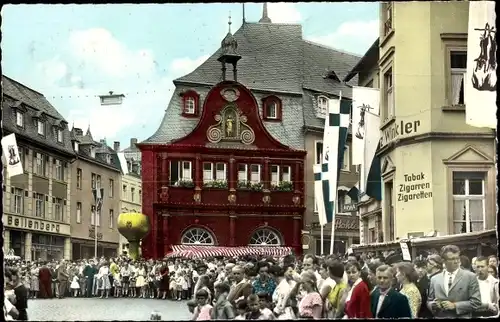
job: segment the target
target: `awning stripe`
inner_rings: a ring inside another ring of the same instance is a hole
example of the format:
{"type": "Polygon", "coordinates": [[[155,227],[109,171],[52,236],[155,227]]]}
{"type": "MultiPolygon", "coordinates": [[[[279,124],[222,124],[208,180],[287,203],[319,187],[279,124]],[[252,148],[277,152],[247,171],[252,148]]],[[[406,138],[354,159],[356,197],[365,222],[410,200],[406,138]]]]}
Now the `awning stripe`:
{"type": "Polygon", "coordinates": [[[175,257],[198,258],[202,258],[220,256],[224,256],[229,257],[250,255],[275,256],[284,256],[292,252],[292,247],[249,246],[237,247],[229,247],[206,245],[207,246],[191,245],[172,245],[172,252],[165,256],[169,258],[175,257]]]}

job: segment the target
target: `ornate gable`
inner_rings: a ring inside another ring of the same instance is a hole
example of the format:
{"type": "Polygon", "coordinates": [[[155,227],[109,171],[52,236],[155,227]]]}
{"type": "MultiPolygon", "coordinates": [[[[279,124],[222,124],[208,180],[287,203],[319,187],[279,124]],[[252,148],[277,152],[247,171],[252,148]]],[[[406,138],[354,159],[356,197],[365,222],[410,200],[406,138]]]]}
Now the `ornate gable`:
{"type": "Polygon", "coordinates": [[[466,145],[465,147],[454,154],[448,158],[442,161],[446,164],[460,164],[481,163],[494,163],[494,160],[486,154],[475,147],[471,145],[466,145]]]}
{"type": "Polygon", "coordinates": [[[255,140],[255,134],[252,128],[246,124],[247,118],[239,109],[235,103],[229,103],[223,108],[219,114],[216,114],[214,118],[217,123],[209,127],[207,134],[207,139],[212,143],[218,143],[222,141],[240,142],[247,145],[252,144],[255,140]]]}

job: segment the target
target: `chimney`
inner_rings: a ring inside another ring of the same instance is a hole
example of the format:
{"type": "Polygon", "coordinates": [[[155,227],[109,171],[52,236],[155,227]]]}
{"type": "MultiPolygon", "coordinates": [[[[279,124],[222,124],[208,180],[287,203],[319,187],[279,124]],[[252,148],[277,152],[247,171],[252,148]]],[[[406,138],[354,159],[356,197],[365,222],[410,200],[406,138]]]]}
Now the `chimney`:
{"type": "Polygon", "coordinates": [[[130,146],[132,149],[136,149],[136,145],[138,140],[136,139],[138,138],[131,138],[130,141],[130,146]]]}
{"type": "Polygon", "coordinates": [[[118,152],[119,152],[120,146],[120,142],[118,141],[114,141],[114,146],[113,146],[115,151],[118,152]]]}

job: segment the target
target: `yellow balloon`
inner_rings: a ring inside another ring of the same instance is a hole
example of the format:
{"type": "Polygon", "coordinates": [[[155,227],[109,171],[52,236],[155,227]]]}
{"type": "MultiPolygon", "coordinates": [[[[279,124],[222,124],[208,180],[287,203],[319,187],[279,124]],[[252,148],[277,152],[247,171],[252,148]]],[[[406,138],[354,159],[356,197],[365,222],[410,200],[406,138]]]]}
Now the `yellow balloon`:
{"type": "Polygon", "coordinates": [[[139,241],[146,236],[149,231],[150,227],[149,219],[146,215],[139,213],[121,213],[118,218],[118,230],[129,242],[129,257],[133,259],[137,259],[139,255],[139,241]]]}

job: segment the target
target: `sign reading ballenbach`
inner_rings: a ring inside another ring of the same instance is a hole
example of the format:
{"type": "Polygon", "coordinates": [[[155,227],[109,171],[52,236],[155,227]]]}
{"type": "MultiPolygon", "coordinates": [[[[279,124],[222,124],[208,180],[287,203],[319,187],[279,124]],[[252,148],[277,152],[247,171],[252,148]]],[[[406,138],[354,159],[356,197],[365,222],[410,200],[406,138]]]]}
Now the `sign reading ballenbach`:
{"type": "Polygon", "coordinates": [[[41,232],[53,233],[65,235],[70,235],[70,228],[68,224],[50,222],[38,219],[17,216],[11,215],[6,216],[5,226],[11,228],[15,228],[33,230],[41,232]]]}

